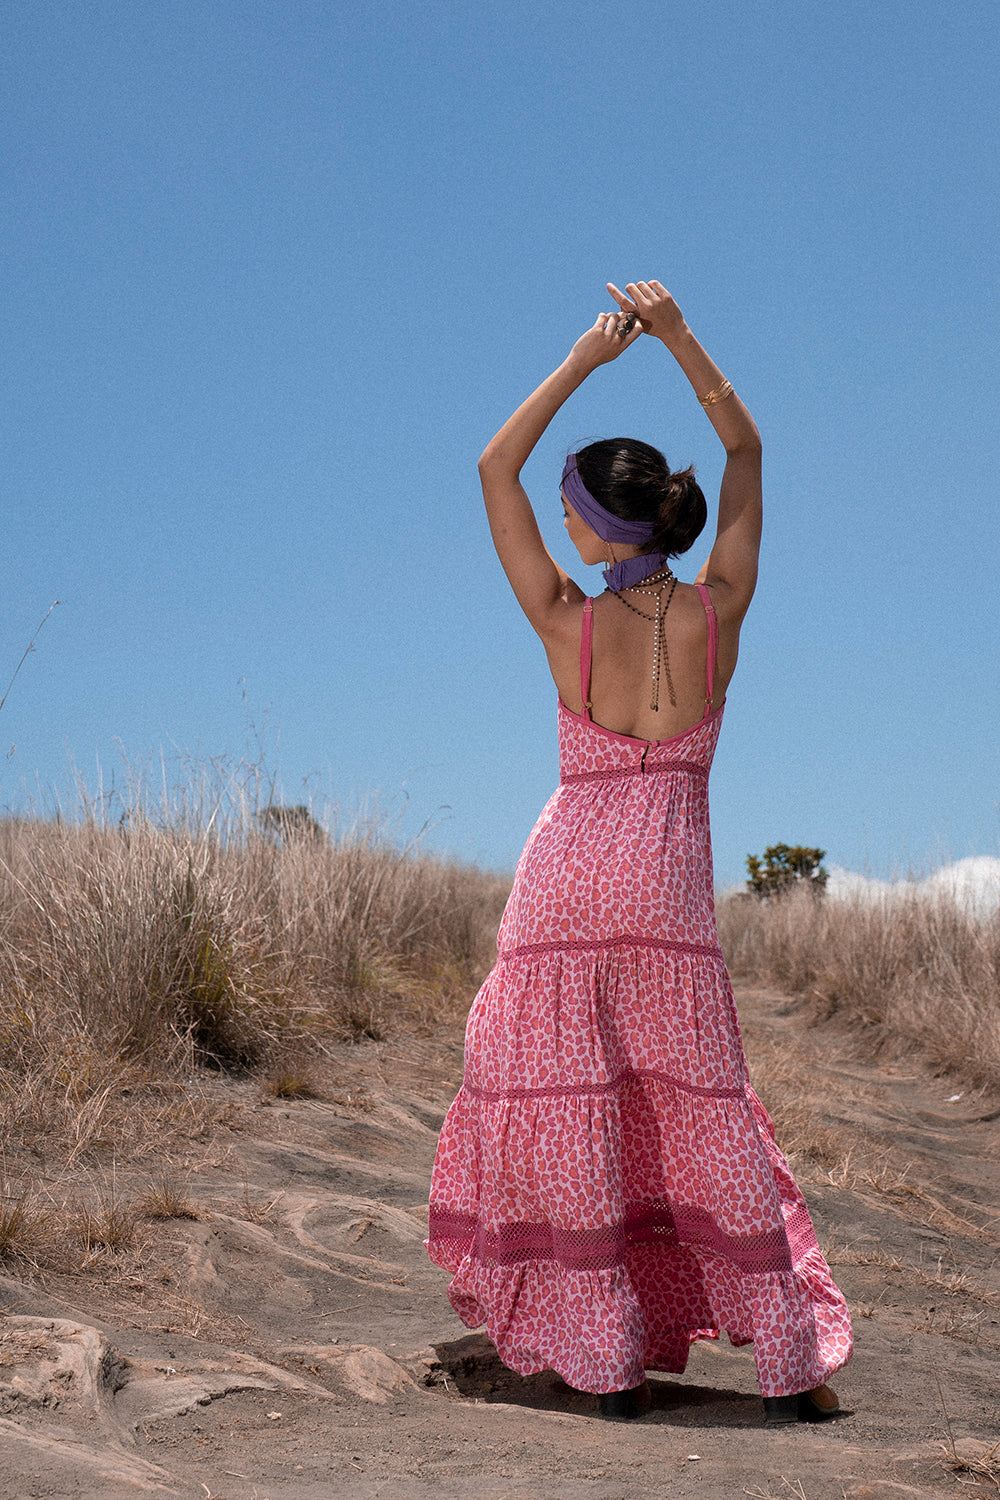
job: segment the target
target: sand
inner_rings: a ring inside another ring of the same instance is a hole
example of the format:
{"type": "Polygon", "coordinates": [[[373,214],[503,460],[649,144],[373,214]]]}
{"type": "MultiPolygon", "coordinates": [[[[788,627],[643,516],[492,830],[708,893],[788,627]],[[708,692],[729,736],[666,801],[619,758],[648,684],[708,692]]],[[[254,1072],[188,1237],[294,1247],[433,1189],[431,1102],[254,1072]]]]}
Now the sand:
{"type": "Polygon", "coordinates": [[[817,1023],[804,1004],[752,989],[739,995],[751,1059],[760,1055],[762,1078],[799,1080],[803,1092],[790,1133],[826,1141],[826,1162],[794,1161],[824,1248],[855,1315],[857,1353],[836,1382],[845,1414],[824,1426],[764,1427],[750,1351],[698,1344],[685,1377],[652,1377],[653,1409],[643,1421],[621,1426],[598,1419],[595,1399],[572,1392],[553,1374],[522,1380],[503,1369],[483,1335],[466,1331],[446,1302],[446,1276],[425,1259],[426,1195],[437,1130],[461,1077],[461,1029],[341,1047],[321,1075],[322,1097],[292,1102],[263,1099],[260,1083],[209,1078],[189,1083],[215,1122],[168,1160],[149,1158],[116,1169],[116,1192],[135,1195],[161,1174],[180,1182],[198,1217],[144,1223],[139,1250],[100,1257],[88,1270],[0,1276],[0,1497],[109,1497],[149,1494],[219,1500],[439,1500],[543,1496],[550,1500],[625,1500],[654,1495],[815,1500],[998,1493],[987,1452],[1000,1437],[1000,1131],[996,1103],[908,1060],[865,1057],[856,1040],[817,1023]]]}

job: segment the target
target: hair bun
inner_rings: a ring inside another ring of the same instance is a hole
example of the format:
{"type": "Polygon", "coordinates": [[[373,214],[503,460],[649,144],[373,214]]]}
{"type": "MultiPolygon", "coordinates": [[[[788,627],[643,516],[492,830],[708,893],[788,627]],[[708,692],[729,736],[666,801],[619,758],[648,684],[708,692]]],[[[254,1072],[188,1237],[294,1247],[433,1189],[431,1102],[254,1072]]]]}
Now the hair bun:
{"type": "Polygon", "coordinates": [[[694,467],[689,465],[685,470],[671,472],[668,468],[663,488],[663,495],[652,544],[652,549],[663,552],[670,556],[678,556],[689,550],[705,526],[707,519],[707,504],[701,488],[696,479],[694,467]]]}

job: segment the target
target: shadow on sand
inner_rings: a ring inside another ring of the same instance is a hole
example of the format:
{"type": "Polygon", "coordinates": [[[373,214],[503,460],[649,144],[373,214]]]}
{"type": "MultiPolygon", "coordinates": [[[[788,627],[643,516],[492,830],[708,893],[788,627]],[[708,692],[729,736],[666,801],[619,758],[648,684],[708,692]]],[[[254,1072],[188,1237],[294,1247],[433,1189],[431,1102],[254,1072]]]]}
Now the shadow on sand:
{"type": "MultiPolygon", "coordinates": [[[[490,1403],[501,1403],[563,1414],[595,1416],[597,1412],[597,1396],[575,1390],[552,1370],[523,1378],[505,1367],[485,1334],[471,1334],[459,1339],[434,1346],[444,1372],[463,1397],[490,1403]]],[[[764,1425],[760,1397],[735,1390],[682,1383],[654,1375],[649,1381],[652,1398],[651,1410],[645,1420],[664,1420],[675,1426],[747,1427],[764,1425]]]]}

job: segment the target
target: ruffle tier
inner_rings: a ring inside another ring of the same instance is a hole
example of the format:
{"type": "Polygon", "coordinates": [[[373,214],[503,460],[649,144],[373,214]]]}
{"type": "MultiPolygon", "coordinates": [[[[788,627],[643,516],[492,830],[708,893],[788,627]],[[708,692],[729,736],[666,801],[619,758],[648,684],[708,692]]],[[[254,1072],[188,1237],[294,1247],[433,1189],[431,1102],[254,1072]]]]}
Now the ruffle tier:
{"type": "Polygon", "coordinates": [[[454,1274],[447,1293],[455,1311],[469,1329],[484,1327],[503,1364],[523,1376],[554,1369],[574,1389],[599,1393],[632,1388],[641,1383],[645,1372],[684,1373],[691,1344],[698,1339],[716,1339],[725,1331],[733,1345],[752,1344],[761,1392],[765,1397],[788,1394],[820,1385],[848,1361],[851,1351],[850,1331],[842,1301],[817,1248],[801,1259],[794,1273],[747,1273],[708,1253],[686,1247],[635,1247],[627,1252],[623,1266],[601,1271],[576,1270],[553,1263],[524,1260],[510,1266],[490,1263],[461,1252],[461,1244],[439,1236],[427,1242],[432,1261],[454,1274]]]}

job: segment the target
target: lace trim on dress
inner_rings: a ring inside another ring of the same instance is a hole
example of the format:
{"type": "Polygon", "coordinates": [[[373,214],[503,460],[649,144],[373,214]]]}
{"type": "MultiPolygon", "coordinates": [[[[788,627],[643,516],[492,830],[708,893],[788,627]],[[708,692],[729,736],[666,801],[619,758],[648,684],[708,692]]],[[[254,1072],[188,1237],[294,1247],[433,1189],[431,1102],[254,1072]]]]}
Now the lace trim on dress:
{"type": "Polygon", "coordinates": [[[612,779],[646,776],[653,774],[679,771],[708,780],[709,769],[695,762],[680,760],[670,760],[649,763],[644,761],[633,766],[611,768],[606,770],[562,774],[561,784],[597,782],[612,779]]]}
{"type": "Polygon", "coordinates": [[[612,1093],[628,1086],[632,1083],[647,1080],[664,1084],[684,1092],[707,1098],[736,1099],[745,1098],[745,1085],[697,1085],[657,1070],[628,1069],[614,1078],[600,1083],[543,1087],[527,1087],[519,1086],[491,1089],[477,1085],[466,1079],[463,1084],[464,1090],[476,1098],[489,1102],[543,1098],[582,1097],[612,1093]]]}
{"type": "Polygon", "coordinates": [[[596,940],[566,940],[530,943],[502,951],[498,955],[498,961],[502,962],[553,952],[585,951],[590,952],[621,948],[650,948],[712,959],[724,964],[722,952],[717,946],[629,935],[623,935],[615,938],[596,940]]]}
{"type": "Polygon", "coordinates": [[[704,1209],[686,1205],[671,1206],[663,1199],[648,1203],[628,1208],[620,1224],[577,1230],[541,1223],[510,1223],[490,1231],[476,1217],[431,1207],[429,1221],[429,1240],[451,1242],[465,1254],[488,1265],[507,1266],[533,1261],[554,1261],[571,1270],[598,1271],[624,1266],[627,1252],[637,1246],[684,1247],[722,1257],[749,1273],[792,1273],[793,1263],[816,1244],[806,1208],[797,1208],[783,1225],[756,1234],[736,1235],[723,1230],[704,1209]]]}

